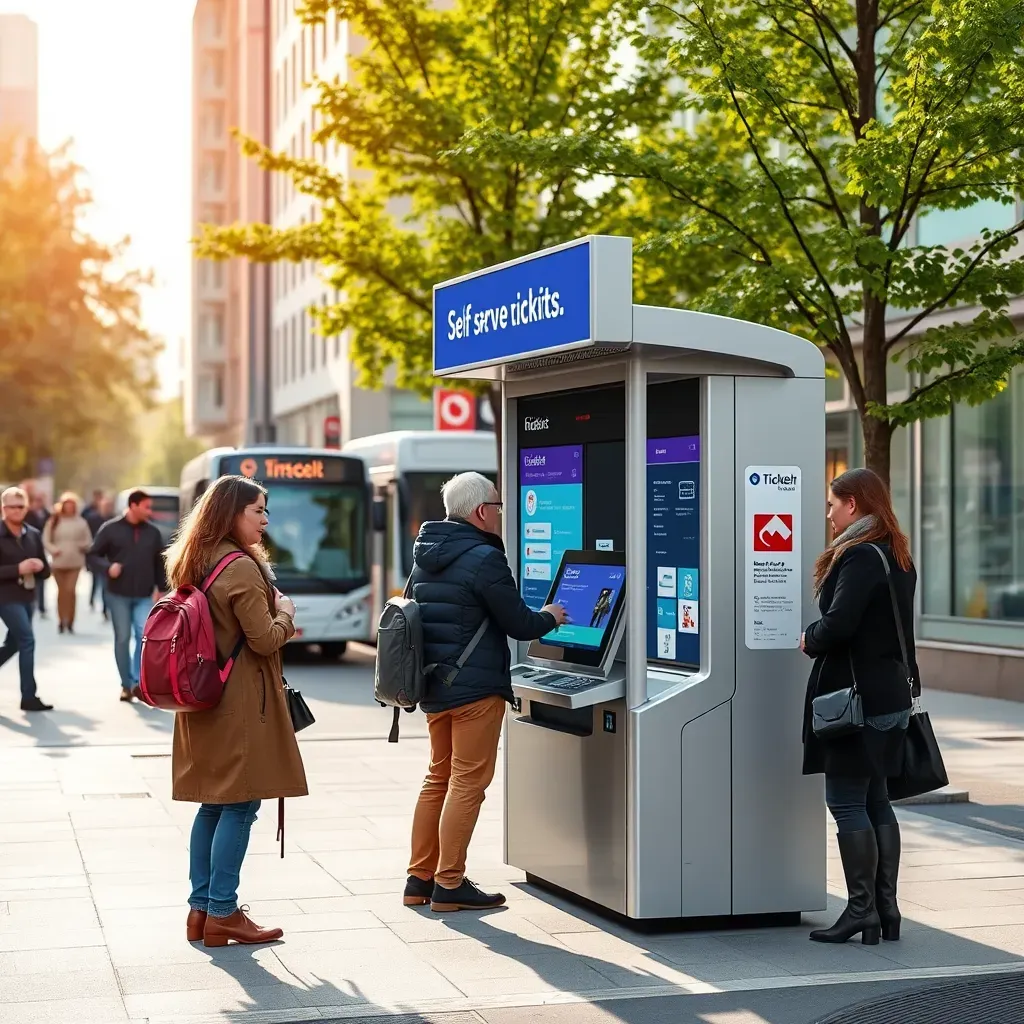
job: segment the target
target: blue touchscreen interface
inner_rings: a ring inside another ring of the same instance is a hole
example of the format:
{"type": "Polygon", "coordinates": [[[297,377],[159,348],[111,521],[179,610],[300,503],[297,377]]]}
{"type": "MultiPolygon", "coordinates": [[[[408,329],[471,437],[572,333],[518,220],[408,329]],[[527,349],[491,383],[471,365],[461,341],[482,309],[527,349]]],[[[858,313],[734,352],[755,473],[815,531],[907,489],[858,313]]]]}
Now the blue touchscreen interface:
{"type": "Polygon", "coordinates": [[[569,563],[563,567],[552,601],[566,608],[568,622],[545,636],[542,642],[559,646],[596,650],[600,649],[613,616],[625,582],[625,567],[621,565],[605,565],[569,563]]]}

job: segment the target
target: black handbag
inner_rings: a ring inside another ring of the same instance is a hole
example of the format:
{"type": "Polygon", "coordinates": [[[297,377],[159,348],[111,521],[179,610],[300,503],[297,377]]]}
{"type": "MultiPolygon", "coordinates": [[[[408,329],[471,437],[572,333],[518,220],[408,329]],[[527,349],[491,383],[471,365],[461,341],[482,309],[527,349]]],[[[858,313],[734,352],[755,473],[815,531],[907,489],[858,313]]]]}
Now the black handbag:
{"type": "Polygon", "coordinates": [[[304,699],[300,691],[291,688],[285,679],[284,684],[284,690],[290,716],[294,730],[297,733],[310,726],[315,724],[315,718],[304,699]]]}
{"type": "Polygon", "coordinates": [[[913,684],[905,637],[888,560],[881,549],[872,544],[884,564],[903,661],[912,695],[912,712],[906,733],[903,768],[900,774],[888,779],[888,791],[890,799],[897,800],[922,795],[948,785],[948,777],[928,713],[922,709],[919,697],[913,697],[913,684]]]}
{"type": "Polygon", "coordinates": [[[816,737],[823,739],[833,739],[863,730],[864,724],[862,698],[858,691],[851,654],[850,667],[853,686],[814,698],[811,705],[812,715],[812,729],[816,737]]]}

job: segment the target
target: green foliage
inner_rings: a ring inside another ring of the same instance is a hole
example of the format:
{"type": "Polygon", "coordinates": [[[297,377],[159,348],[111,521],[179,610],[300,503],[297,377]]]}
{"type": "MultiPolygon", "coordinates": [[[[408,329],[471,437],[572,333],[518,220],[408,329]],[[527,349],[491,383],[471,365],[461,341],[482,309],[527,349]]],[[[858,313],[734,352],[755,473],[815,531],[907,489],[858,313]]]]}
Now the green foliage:
{"type": "MultiPolygon", "coordinates": [[[[584,176],[569,168],[458,147],[467,132],[482,121],[526,141],[549,136],[616,136],[653,131],[662,115],[666,82],[622,66],[637,23],[618,0],[460,0],[448,5],[429,0],[306,0],[301,13],[314,22],[333,10],[367,46],[350,64],[350,82],[319,82],[319,144],[348,147],[357,172],[350,176],[332,172],[319,161],[290,159],[246,138],[243,149],[264,167],[290,176],[298,190],[318,202],[319,220],[287,231],[256,224],[204,229],[197,251],[204,257],[264,260],[316,260],[341,296],[340,303],[318,312],[320,330],[328,335],[352,329],[352,356],[366,386],[379,386],[387,367],[395,366],[398,385],[428,392],[433,388],[430,319],[434,283],[590,233],[637,233],[637,224],[653,224],[657,236],[670,226],[662,195],[613,181],[582,188],[584,176]]],[[[662,261],[640,262],[636,292],[650,300],[680,294],[690,281],[710,282],[715,261],[662,261]]]]}
{"type": "Polygon", "coordinates": [[[675,251],[693,260],[714,260],[723,271],[689,305],[789,329],[825,347],[844,372],[861,415],[868,463],[888,478],[890,433],[899,424],[947,412],[954,402],[981,402],[1004,388],[1008,369],[1024,360],[1024,345],[1010,343],[1009,300],[1024,291],[1024,262],[1017,247],[1024,223],[985,233],[963,250],[915,244],[915,223],[926,212],[969,208],[982,199],[1013,203],[1024,190],[1024,3],[1018,0],[741,0],[627,0],[624,15],[649,19],[634,39],[648,78],[672,80],[672,107],[657,128],[626,137],[598,131],[518,132],[492,118],[464,137],[457,153],[526,164],[548,175],[569,167],[574,174],[653,186],[674,205],[674,225],[667,234],[675,251]],[[886,404],[886,363],[894,358],[930,376],[903,402],[886,404]]]}
{"type": "MultiPolygon", "coordinates": [[[[104,246],[80,230],[80,217],[90,198],[78,187],[78,170],[63,151],[50,156],[29,140],[4,139],[0,141],[0,367],[0,479],[33,475],[38,458],[84,457],[109,435],[111,418],[126,407],[126,394],[145,398],[153,387],[153,360],[158,347],[140,323],[139,289],[145,282],[141,275],[116,269],[124,248],[104,246]]],[[[75,474],[61,470],[69,480],[75,474]]]]}
{"type": "Polygon", "coordinates": [[[142,417],[137,428],[140,441],[137,460],[121,476],[121,487],[140,485],[165,486],[179,486],[181,471],[186,463],[210,447],[210,443],[202,438],[189,437],[186,432],[182,398],[175,398],[159,404],[142,417]]]}

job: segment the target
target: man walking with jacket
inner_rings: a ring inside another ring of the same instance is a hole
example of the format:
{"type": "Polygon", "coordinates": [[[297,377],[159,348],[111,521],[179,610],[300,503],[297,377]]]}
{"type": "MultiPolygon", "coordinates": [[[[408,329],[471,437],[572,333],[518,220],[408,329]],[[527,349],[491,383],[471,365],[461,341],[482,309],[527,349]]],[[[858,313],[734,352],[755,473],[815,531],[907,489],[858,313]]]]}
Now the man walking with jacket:
{"type": "Polygon", "coordinates": [[[500,502],[493,484],[479,473],[463,473],[446,482],[442,492],[447,519],[423,524],[415,543],[411,594],[421,609],[425,662],[452,668],[484,620],[490,624],[450,687],[440,681],[443,671],[434,672],[421,708],[426,712],[431,745],[430,766],[415,811],[412,830],[412,853],[404,897],[405,905],[431,904],[432,911],[494,908],[505,903],[504,895],[484,893],[465,877],[467,851],[486,790],[493,777],[506,702],[513,701],[507,637],[525,641],[540,638],[567,620],[564,609],[552,604],[535,613],[522,600],[510,570],[500,536],[500,502]]]}
{"type": "Polygon", "coordinates": [[[114,652],[121,684],[121,702],[131,702],[140,677],[142,636],[146,620],[154,601],[167,587],[163,555],[163,538],[159,530],[149,522],[152,512],[151,498],[144,491],[136,490],[129,495],[125,514],[105,523],[99,530],[90,549],[88,563],[92,571],[105,575],[107,582],[107,602],[114,630],[114,652]],[[130,644],[134,636],[134,651],[130,644]]]}
{"type": "Polygon", "coordinates": [[[0,619],[7,628],[7,634],[0,652],[0,667],[17,654],[19,661],[21,689],[21,710],[31,712],[52,710],[52,706],[44,703],[37,695],[34,668],[35,641],[32,620],[37,598],[37,589],[51,573],[39,531],[25,522],[29,507],[28,495],[19,487],[5,489],[0,497],[0,609],[0,619]]]}

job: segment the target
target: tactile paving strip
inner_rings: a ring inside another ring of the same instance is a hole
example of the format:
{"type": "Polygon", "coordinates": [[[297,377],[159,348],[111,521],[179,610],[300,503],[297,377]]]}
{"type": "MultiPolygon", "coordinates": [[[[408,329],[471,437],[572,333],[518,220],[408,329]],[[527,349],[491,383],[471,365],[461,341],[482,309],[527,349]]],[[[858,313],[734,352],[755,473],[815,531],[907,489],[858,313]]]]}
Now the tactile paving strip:
{"type": "Polygon", "coordinates": [[[1024,974],[1012,974],[961,981],[894,995],[848,1007],[819,1020],[816,1024],[1024,1024],[1024,974]]]}

